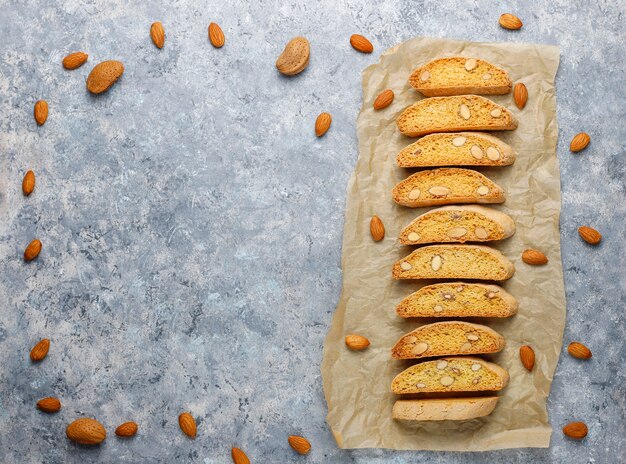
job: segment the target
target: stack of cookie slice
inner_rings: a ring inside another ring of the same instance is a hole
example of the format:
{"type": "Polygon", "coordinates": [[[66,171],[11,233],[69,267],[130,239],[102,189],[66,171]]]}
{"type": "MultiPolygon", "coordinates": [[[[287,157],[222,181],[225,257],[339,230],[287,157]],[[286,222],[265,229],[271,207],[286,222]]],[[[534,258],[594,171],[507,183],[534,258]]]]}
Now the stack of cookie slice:
{"type": "MultiPolygon", "coordinates": [[[[498,285],[474,281],[504,281],[512,277],[515,267],[501,252],[483,243],[506,239],[515,233],[515,224],[509,216],[495,209],[476,205],[505,203],[505,191],[484,175],[467,167],[499,167],[514,164],[515,154],[512,148],[497,138],[481,131],[515,130],[517,123],[509,110],[480,95],[499,95],[511,92],[511,81],[505,71],[483,60],[473,58],[454,57],[437,59],[414,71],[409,80],[411,85],[426,97],[405,110],[397,119],[398,129],[408,137],[423,137],[404,148],[397,156],[397,165],[403,168],[427,168],[408,177],[392,190],[395,203],[411,208],[444,205],[419,216],[402,230],[399,239],[401,244],[421,246],[393,266],[393,279],[446,279],[443,283],[428,285],[403,299],[397,306],[398,315],[405,318],[427,318],[510,317],[517,312],[517,300],[498,285]]],[[[500,352],[504,346],[503,336],[485,325],[447,319],[421,326],[401,337],[392,349],[392,356],[397,359],[429,359],[400,372],[392,382],[392,392],[399,395],[411,395],[410,399],[397,400],[393,409],[393,418],[405,420],[466,420],[491,414],[498,400],[495,393],[507,386],[509,376],[504,368],[475,356],[500,352]]]]}

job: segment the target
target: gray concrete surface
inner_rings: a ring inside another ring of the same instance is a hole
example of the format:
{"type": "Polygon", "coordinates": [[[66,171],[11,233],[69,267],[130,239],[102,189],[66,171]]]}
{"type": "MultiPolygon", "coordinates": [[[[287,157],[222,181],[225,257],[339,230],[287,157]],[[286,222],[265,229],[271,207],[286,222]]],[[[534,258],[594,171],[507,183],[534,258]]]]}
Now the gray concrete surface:
{"type": "Polygon", "coordinates": [[[230,446],[241,446],[255,463],[400,463],[625,462],[624,235],[625,152],[624,1],[541,0],[508,6],[498,1],[405,1],[233,2],[33,1],[0,0],[0,462],[6,463],[161,462],[228,463],[230,446]],[[563,54],[557,82],[563,202],[562,247],[568,303],[566,341],[581,339],[593,349],[594,359],[583,363],[562,353],[548,404],[554,431],[551,448],[464,454],[337,449],[324,420],[326,412],[319,371],[322,343],[338,297],[345,188],[356,158],[355,120],[361,104],[360,71],[391,45],[418,35],[485,41],[518,41],[560,44],[563,54]],[[277,74],[273,63],[287,40],[300,33],[309,37],[313,49],[310,68],[290,80],[277,74]],[[64,436],[65,425],[81,414],[98,417],[111,434],[100,448],[90,449],[73,445],[64,436]],[[91,97],[83,84],[92,65],[106,59],[120,59],[127,67],[122,80],[106,95],[91,97]],[[588,422],[591,434],[580,444],[563,438],[559,428],[574,418],[588,422]],[[198,418],[199,435],[194,442],[179,433],[177,415],[188,409],[198,418]],[[74,72],[64,71],[59,64],[64,54],[80,49],[90,54],[88,65],[74,72]],[[575,231],[581,223],[597,227],[606,237],[597,249],[583,244],[575,231]],[[27,357],[31,346],[41,337],[52,338],[50,354],[42,364],[32,366],[27,357]],[[308,457],[295,456],[285,440],[292,433],[308,436],[314,448],[308,457]],[[44,415],[34,408],[37,398],[58,395],[65,406],[57,415],[44,415]],[[220,23],[226,35],[226,46],[218,51],[208,44],[206,28],[210,20],[220,23]],[[334,114],[333,126],[325,138],[317,139],[313,132],[314,117],[323,110],[334,114]],[[359,31],[375,44],[375,54],[362,55],[349,48],[348,37],[359,31]],[[497,16],[511,9],[526,23],[520,32],[500,30],[497,16]],[[583,129],[592,136],[590,148],[576,156],[568,152],[569,138],[583,129]],[[119,423],[131,419],[140,423],[140,434],[131,440],[118,440],[112,432],[119,423]],[[42,239],[43,251],[38,261],[25,265],[20,255],[33,236],[42,239]],[[156,19],[165,24],[166,46],[158,51],[149,40],[149,26],[156,19]],[[43,128],[34,125],[32,106],[41,97],[50,103],[50,116],[43,128]],[[20,190],[22,175],[29,167],[38,174],[35,194],[25,199],[20,190]]]}

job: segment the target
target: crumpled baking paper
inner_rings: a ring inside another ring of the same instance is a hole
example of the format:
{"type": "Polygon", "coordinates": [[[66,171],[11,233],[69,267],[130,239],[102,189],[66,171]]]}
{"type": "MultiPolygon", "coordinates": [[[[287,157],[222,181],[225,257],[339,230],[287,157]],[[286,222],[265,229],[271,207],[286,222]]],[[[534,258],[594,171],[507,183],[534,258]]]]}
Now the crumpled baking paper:
{"type": "Polygon", "coordinates": [[[561,348],[565,317],[565,303],[559,238],[560,182],[556,153],[557,129],[554,79],[559,63],[559,48],[554,46],[508,43],[494,44],[427,38],[415,38],[394,47],[381,56],[379,64],[368,67],[363,73],[363,106],[357,121],[359,156],[348,186],[342,261],[343,281],[342,293],[325,343],[322,370],[324,390],[328,406],[327,420],[339,446],[343,448],[381,448],[425,450],[480,451],[505,448],[548,447],[551,433],[546,407],[546,401],[561,348]],[[402,228],[429,208],[411,209],[394,204],[391,195],[392,187],[415,171],[396,167],[395,156],[404,147],[415,140],[401,136],[394,122],[402,110],[422,97],[408,85],[408,77],[415,68],[433,59],[446,56],[479,57],[507,70],[513,82],[523,82],[528,88],[528,103],[523,110],[516,109],[512,94],[487,97],[510,109],[520,123],[516,131],[493,132],[517,151],[516,163],[510,167],[478,169],[505,189],[506,203],[492,207],[507,212],[515,221],[518,230],[512,238],[491,244],[515,263],[515,275],[502,286],[519,300],[519,314],[504,320],[473,319],[491,327],[505,336],[506,346],[501,353],[485,357],[509,370],[511,381],[491,416],[467,421],[413,422],[394,421],[391,416],[392,405],[399,397],[391,393],[390,385],[394,376],[414,362],[392,360],[390,350],[398,338],[421,324],[418,320],[405,320],[396,315],[395,306],[402,299],[428,282],[391,280],[391,269],[394,262],[409,253],[415,248],[399,245],[397,238],[402,228]],[[525,248],[538,248],[550,258],[546,266],[530,266],[522,262],[520,256],[525,248]],[[343,337],[351,332],[369,337],[372,345],[364,351],[354,352],[346,348],[343,337]],[[518,350],[524,344],[532,345],[536,353],[536,365],[530,374],[520,364],[518,350]],[[377,214],[385,224],[386,236],[382,242],[374,243],[369,233],[369,220],[377,214]],[[372,105],[378,93],[388,88],[395,92],[395,100],[388,108],[375,112],[372,105]]]}

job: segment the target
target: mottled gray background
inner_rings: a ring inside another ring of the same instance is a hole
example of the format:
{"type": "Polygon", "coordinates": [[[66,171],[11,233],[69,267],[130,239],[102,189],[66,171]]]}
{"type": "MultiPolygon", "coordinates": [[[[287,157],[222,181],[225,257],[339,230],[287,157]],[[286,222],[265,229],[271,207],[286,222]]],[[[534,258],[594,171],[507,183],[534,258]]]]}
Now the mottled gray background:
{"type": "Polygon", "coordinates": [[[625,72],[624,1],[544,0],[507,5],[499,1],[313,1],[209,2],[68,1],[0,0],[0,461],[4,463],[163,462],[228,463],[230,446],[242,446],[255,463],[405,463],[539,462],[612,463],[626,461],[624,312],[625,72]],[[341,288],[340,259],[345,189],[356,158],[355,119],[361,105],[360,71],[391,45],[418,35],[485,41],[518,41],[560,44],[562,53],[557,85],[563,203],[561,230],[568,312],[565,342],[579,338],[591,347],[595,357],[586,363],[562,355],[548,403],[554,431],[551,448],[465,454],[338,449],[325,423],[326,408],[319,371],[323,341],[341,288]],[[289,79],[278,75],[273,63],[287,40],[300,33],[312,43],[311,65],[301,76],[289,79]],[[119,59],[127,66],[123,78],[109,93],[95,98],[86,92],[84,81],[93,64],[106,59],[119,59]],[[65,426],[79,415],[96,416],[110,433],[102,446],[91,449],[75,446],[65,438],[65,426]],[[563,438],[560,426],[576,418],[587,422],[591,433],[581,444],[563,438]],[[199,434],[193,442],[178,430],[177,415],[188,409],[198,418],[199,434]],[[606,237],[597,249],[582,243],[575,230],[583,223],[597,227],[606,237]],[[307,435],[314,447],[308,458],[295,455],[285,440],[291,433],[307,435]],[[52,338],[49,358],[33,366],[27,356],[32,345],[41,337],[52,338]],[[348,46],[349,35],[361,31],[373,41],[376,53],[362,56],[348,46]],[[89,63],[70,73],[59,65],[64,54],[80,49],[88,53],[89,63]],[[34,408],[36,400],[49,395],[61,397],[64,407],[57,415],[44,415],[34,408]],[[333,114],[333,126],[325,138],[317,139],[313,132],[314,117],[323,110],[333,114]],[[499,14],[515,11],[526,24],[520,32],[505,31],[496,24],[499,14]],[[216,51],[207,41],[208,22],[217,21],[226,33],[226,47],[216,51]],[[583,129],[592,136],[590,148],[575,156],[566,149],[572,136],[583,129]],[[117,424],[132,419],[140,424],[139,435],[125,442],[112,435],[117,424]],[[155,20],[163,21],[167,37],[164,49],[158,51],[149,40],[149,26],[155,20]],[[41,238],[44,250],[37,261],[26,265],[20,255],[33,237],[41,238]],[[42,97],[50,103],[50,117],[42,128],[32,118],[33,103],[42,97]],[[29,167],[37,173],[37,188],[30,198],[21,196],[21,176],[29,167]]]}

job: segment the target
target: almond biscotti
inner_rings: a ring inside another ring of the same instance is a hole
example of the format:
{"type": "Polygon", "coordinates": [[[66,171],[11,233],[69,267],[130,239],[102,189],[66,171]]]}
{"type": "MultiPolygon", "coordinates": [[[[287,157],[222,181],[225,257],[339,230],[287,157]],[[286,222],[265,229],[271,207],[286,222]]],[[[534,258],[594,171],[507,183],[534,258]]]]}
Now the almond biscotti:
{"type": "Polygon", "coordinates": [[[468,279],[501,281],[509,279],[515,271],[514,265],[499,251],[486,246],[476,245],[431,245],[416,249],[411,254],[395,263],[392,272],[393,279],[468,279]]]}
{"type": "Polygon", "coordinates": [[[518,307],[517,300],[502,288],[496,285],[475,283],[455,282],[447,282],[425,286],[402,300],[396,307],[396,313],[403,318],[425,317],[509,317],[517,313],[518,307]]]}
{"type": "Polygon", "coordinates": [[[498,391],[506,387],[509,381],[509,375],[507,371],[496,364],[473,357],[449,357],[441,359],[423,362],[412,366],[400,373],[392,380],[391,391],[396,394],[413,394],[422,393],[498,391]]]}
{"type": "Polygon", "coordinates": [[[492,413],[498,401],[499,397],[495,396],[489,397],[467,398],[433,399],[407,400],[399,400],[395,402],[392,411],[392,417],[397,420],[426,421],[457,420],[466,420],[486,416],[492,413]]]}
{"type": "Polygon", "coordinates": [[[477,132],[461,132],[459,133],[438,133],[425,136],[401,150],[396,157],[397,165],[405,168],[416,167],[457,166],[505,166],[513,164],[516,156],[514,150],[508,145],[498,139],[488,134],[477,132]]]}
{"type": "Polygon", "coordinates": [[[396,203],[409,207],[418,207],[464,203],[502,203],[506,200],[503,189],[482,174],[474,170],[459,168],[438,168],[415,173],[395,186],[391,193],[396,203]]]}
{"type": "Polygon", "coordinates": [[[403,111],[397,119],[397,125],[401,133],[410,137],[416,137],[437,132],[446,132],[496,130],[513,130],[517,127],[517,123],[510,111],[488,99],[477,95],[461,95],[463,96],[439,97],[427,98],[419,101],[403,111]]]}
{"type": "Polygon", "coordinates": [[[449,243],[484,242],[501,240],[512,236],[515,231],[515,223],[508,215],[494,209],[476,205],[467,206],[448,206],[435,209],[419,216],[403,229],[399,236],[399,241],[404,245],[415,245],[431,243],[449,243]]]}
{"type": "Polygon", "coordinates": [[[449,57],[434,60],[415,70],[409,78],[410,85],[426,97],[472,94],[486,94],[497,95],[510,93],[512,84],[507,72],[486,61],[477,58],[449,57]]]}
{"type": "Polygon", "coordinates": [[[392,356],[397,359],[414,359],[437,356],[468,355],[499,352],[503,349],[505,341],[502,335],[487,326],[459,321],[445,321],[424,325],[406,334],[400,338],[392,349],[392,356]]]}

